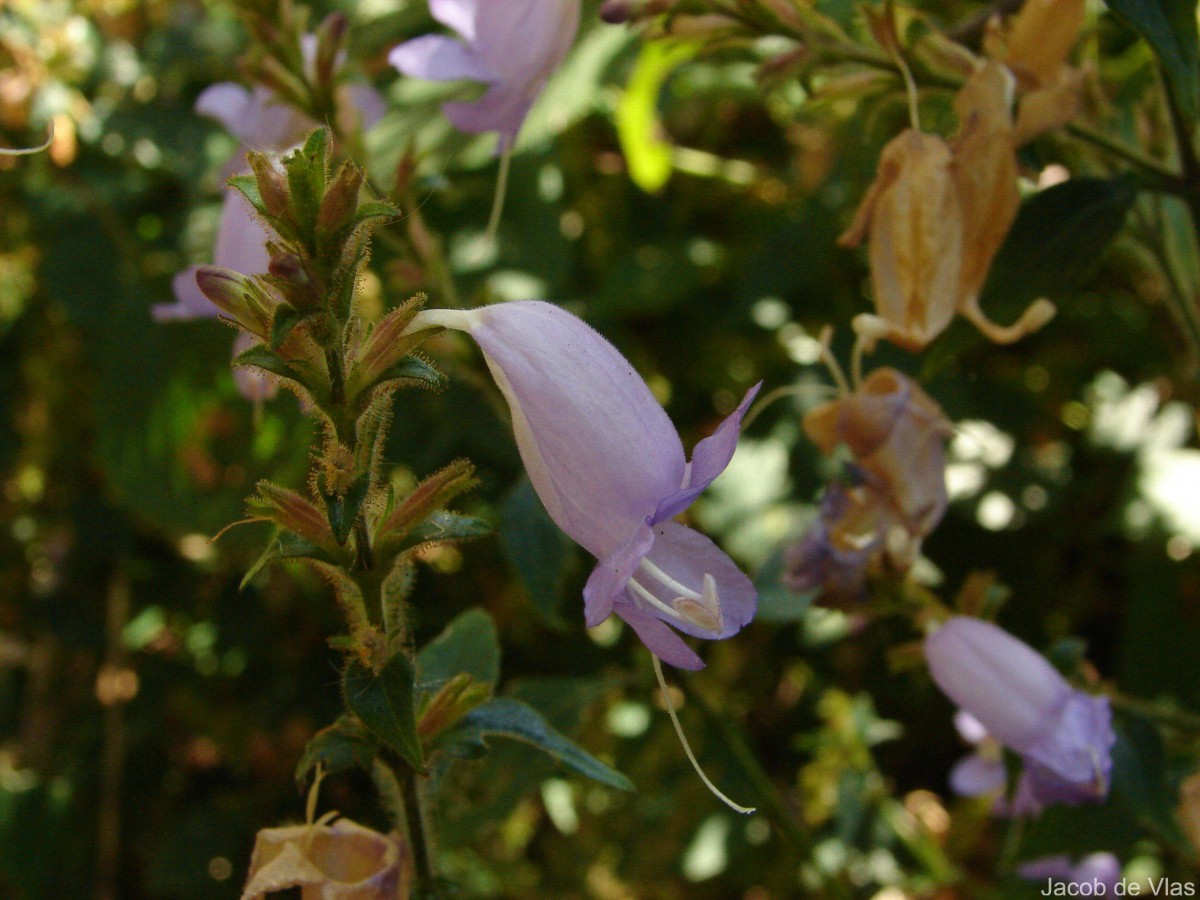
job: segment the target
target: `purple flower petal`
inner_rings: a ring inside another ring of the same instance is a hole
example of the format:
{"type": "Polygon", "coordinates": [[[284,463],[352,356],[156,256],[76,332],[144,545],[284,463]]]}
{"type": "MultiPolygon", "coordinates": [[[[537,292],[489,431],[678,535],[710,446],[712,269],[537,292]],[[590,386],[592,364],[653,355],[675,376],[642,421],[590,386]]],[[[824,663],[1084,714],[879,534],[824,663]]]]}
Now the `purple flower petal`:
{"type": "Polygon", "coordinates": [[[213,258],[214,264],[249,276],[266,273],[271,259],[265,245],[272,237],[256,217],[250,204],[238,190],[228,189],[225,194],[213,258]]]}
{"type": "Polygon", "coordinates": [[[175,275],[172,281],[172,287],[175,298],[175,303],[163,303],[152,305],[151,314],[155,322],[180,321],[218,317],[220,310],[200,291],[195,279],[198,266],[190,266],[175,275]]]}
{"type": "Polygon", "coordinates": [[[381,94],[369,85],[360,83],[350,83],[343,88],[350,105],[358,113],[362,130],[368,130],[375,126],[383,117],[387,109],[386,101],[381,94]]]}
{"type": "Polygon", "coordinates": [[[1040,735],[1047,714],[1057,708],[1070,695],[1071,687],[1046,659],[1027,645],[991,623],[957,615],[950,619],[925,640],[925,653],[934,682],[960,707],[971,713],[994,738],[1020,752],[1040,735]]]}
{"type": "Polygon", "coordinates": [[[442,35],[426,35],[397,46],[389,53],[388,62],[405,75],[435,81],[473,80],[483,82],[494,82],[498,76],[471,50],[461,42],[442,35]]]}
{"type": "MultiPolygon", "coordinates": [[[[391,63],[411,76],[447,81],[446,72],[456,72],[455,78],[469,78],[493,84],[479,101],[443,104],[444,112],[457,129],[471,133],[499,131],[501,149],[512,146],[530,108],[547,81],[569,51],[579,25],[580,0],[431,0],[431,11],[436,19],[457,31],[467,42],[462,56],[435,63],[425,58],[430,53],[422,47],[422,57],[409,50],[414,40],[393,50],[391,63]],[[462,74],[471,65],[481,67],[475,74],[462,74]]],[[[443,47],[437,53],[451,53],[443,47]]]]}
{"type": "Polygon", "coordinates": [[[208,86],[196,99],[194,109],[197,113],[217,120],[233,135],[242,138],[241,131],[247,126],[248,114],[253,108],[253,100],[250,91],[242,85],[230,82],[221,82],[208,86]]]}
{"type": "Polygon", "coordinates": [[[1004,789],[1006,781],[1006,773],[1002,759],[989,759],[978,753],[972,753],[962,759],[952,768],[949,778],[950,787],[960,796],[973,797],[985,796],[1004,789]]]}
{"type": "Polygon", "coordinates": [[[682,480],[685,464],[682,445],[669,419],[636,371],[608,341],[579,319],[548,303],[525,301],[497,305],[462,314],[475,320],[467,328],[483,350],[490,369],[513,411],[513,427],[530,479],[548,512],[560,528],[600,560],[626,544],[632,535],[653,513],[661,497],[673,491],[682,480]]]}
{"type": "Polygon", "coordinates": [[[635,632],[643,644],[656,656],[663,661],[678,668],[695,671],[704,668],[704,663],[696,653],[680,638],[678,634],[660,620],[647,615],[631,605],[620,605],[616,611],[618,616],[624,620],[635,632]]]}
{"type": "MultiPolygon", "coordinates": [[[[728,556],[707,537],[670,519],[653,526],[654,543],[645,557],[650,564],[693,593],[702,594],[705,575],[710,576],[714,582],[720,614],[718,629],[705,628],[694,619],[675,617],[653,607],[630,586],[617,607],[633,602],[647,614],[662,619],[673,627],[693,636],[708,639],[725,639],[735,634],[752,619],[756,610],[757,594],[752,583],[728,556]]],[[[676,607],[675,599],[682,593],[656,577],[650,572],[639,570],[635,577],[637,582],[667,607],[676,607]]]]}
{"type": "Polygon", "coordinates": [[[741,422],[761,387],[760,382],[747,391],[741,403],[734,412],[724,419],[713,434],[699,442],[694,449],[685,479],[686,485],[660,503],[652,519],[652,524],[672,517],[688,507],[725,469],[733,457],[740,432],[741,422]]]}
{"type": "Polygon", "coordinates": [[[467,42],[476,40],[475,20],[480,0],[429,0],[429,8],[434,19],[459,33],[467,42]]]}
{"type": "Polygon", "coordinates": [[[626,590],[626,586],[642,559],[647,554],[654,542],[654,532],[649,525],[644,525],[635,532],[627,543],[612,554],[598,561],[583,589],[585,605],[585,625],[590,628],[599,624],[613,612],[614,602],[626,590]]]}

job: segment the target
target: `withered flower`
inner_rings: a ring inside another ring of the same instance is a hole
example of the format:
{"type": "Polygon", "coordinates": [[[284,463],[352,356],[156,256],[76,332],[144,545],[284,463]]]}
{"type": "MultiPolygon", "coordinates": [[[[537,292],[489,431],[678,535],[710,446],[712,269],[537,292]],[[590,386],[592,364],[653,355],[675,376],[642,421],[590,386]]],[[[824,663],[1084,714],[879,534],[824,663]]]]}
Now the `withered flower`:
{"type": "Polygon", "coordinates": [[[962,211],[952,167],[952,150],[944,139],[910,127],[887,144],[882,153],[875,182],[870,186],[850,227],[838,239],[839,246],[856,247],[869,236],[869,258],[877,317],[885,322],[887,338],[908,350],[920,350],[943,330],[954,316],[962,265],[962,211]]]}
{"type": "Polygon", "coordinates": [[[278,892],[300,887],[302,900],[395,900],[408,897],[411,889],[410,864],[405,847],[393,836],[384,835],[345,818],[330,824],[318,823],[260,830],[257,836],[242,900],[257,900],[278,892]]]}
{"type": "Polygon", "coordinates": [[[946,511],[947,499],[944,477],[946,439],[951,433],[951,424],[938,405],[910,379],[894,369],[884,368],[872,372],[854,391],[814,409],[804,418],[804,430],[824,454],[844,445],[854,459],[848,469],[855,477],[852,485],[832,484],[823,496],[817,520],[806,536],[788,553],[786,582],[794,591],[821,588],[830,603],[858,599],[870,567],[879,563],[897,571],[907,570],[917,558],[923,540],[937,525],[946,511]]]}
{"type": "Polygon", "coordinates": [[[1003,63],[1014,75],[1021,93],[1015,132],[1017,145],[1022,144],[1043,133],[1063,126],[1077,115],[1082,104],[1083,73],[1067,64],[1085,20],[1085,0],[1027,0],[1003,32],[997,25],[992,27],[985,41],[985,48],[989,56],[1003,63]]]}
{"type": "Polygon", "coordinates": [[[989,320],[979,307],[979,296],[992,262],[1019,208],[1014,126],[1011,113],[1012,76],[1000,65],[991,61],[980,66],[955,97],[954,105],[962,126],[953,143],[910,127],[887,145],[882,153],[877,178],[868,190],[849,229],[838,239],[841,246],[856,246],[867,236],[870,242],[869,255],[876,315],[856,317],[855,328],[868,347],[882,337],[914,352],[922,349],[946,328],[956,312],[962,314],[995,343],[1010,343],[1044,325],[1055,313],[1049,301],[1036,300],[1012,326],[1000,326],[989,320]]]}

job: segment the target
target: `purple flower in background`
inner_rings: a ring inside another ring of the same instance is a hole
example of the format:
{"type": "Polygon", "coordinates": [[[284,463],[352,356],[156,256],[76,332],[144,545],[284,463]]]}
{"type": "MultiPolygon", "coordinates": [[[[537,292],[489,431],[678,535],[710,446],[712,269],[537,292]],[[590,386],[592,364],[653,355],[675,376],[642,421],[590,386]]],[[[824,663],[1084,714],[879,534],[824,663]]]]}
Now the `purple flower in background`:
{"type": "Polygon", "coordinates": [[[1005,795],[1007,777],[1001,744],[988,733],[981,723],[965,710],[958,710],[953,721],[962,738],[976,749],[957,763],[950,772],[949,781],[951,787],[958,795],[970,797],[994,797],[993,813],[1006,818],[1031,817],[1039,815],[1044,808],[1033,795],[1029,773],[1023,773],[1018,777],[1012,797],[1005,795]]]}
{"type": "Polygon", "coordinates": [[[600,560],[584,588],[586,625],[593,628],[615,611],[658,658],[683,669],[700,669],[704,664],[672,628],[702,639],[731,637],[753,618],[757,599],[753,584],[710,539],[672,520],[724,470],[733,455],[741,421],[759,386],[748,391],[740,406],[710,436],[697,444],[689,464],[674,426],[636,371],[607,340],[578,318],[544,301],[507,302],[475,310],[430,310],[419,313],[409,330],[441,326],[468,332],[481,347],[490,370],[510,406],[518,448],[531,481],[549,514],[562,530],[600,560]]]}
{"type": "Polygon", "coordinates": [[[1097,852],[1084,857],[1076,864],[1072,865],[1070,858],[1065,855],[1053,856],[1027,862],[1017,867],[1017,874],[1022,878],[1033,881],[1053,881],[1086,888],[1082,891],[1073,891],[1071,895],[1102,896],[1114,896],[1121,879],[1121,864],[1116,856],[1107,852],[1097,852]]]}
{"type": "Polygon", "coordinates": [[[428,0],[433,17],[462,36],[462,41],[443,35],[424,35],[393,48],[388,61],[405,75],[433,81],[472,80],[490,85],[484,96],[473,102],[453,102],[442,105],[446,116],[457,129],[471,133],[495,131],[500,135],[499,153],[511,149],[528,112],[552,73],[564,59],[575,37],[580,17],[580,0],[428,0]]]}
{"type": "MultiPolygon", "coordinates": [[[[290,104],[278,98],[269,87],[258,85],[248,88],[233,82],[220,82],[207,87],[195,101],[195,112],[218,121],[247,148],[262,151],[284,151],[298,144],[317,123],[290,104]]],[[[385,100],[370,85],[351,83],[342,85],[337,92],[339,121],[344,128],[361,127],[370,128],[382,118],[386,108],[385,100]]],[[[302,40],[302,48],[309,70],[315,65],[317,38],[313,35],[305,35],[302,40]]],[[[244,165],[239,154],[237,167],[244,165]]],[[[344,55],[339,56],[339,66],[344,55]]]]}
{"type": "Polygon", "coordinates": [[[925,639],[925,654],[934,682],[960,707],[971,715],[988,734],[1022,756],[1031,797],[1040,804],[1098,801],[1107,795],[1112,766],[1111,748],[1115,741],[1108,698],[1090,695],[1071,687],[1044,657],[997,626],[977,619],[956,615],[925,639]]]}
{"type": "MultiPolygon", "coordinates": [[[[267,272],[269,260],[266,244],[270,236],[254,216],[247,200],[237,191],[231,188],[226,191],[221,213],[213,259],[214,264],[249,276],[267,272]]],[[[218,318],[219,310],[200,290],[196,281],[197,266],[190,266],[175,275],[172,284],[176,302],[153,305],[151,314],[157,322],[183,321],[204,318],[218,318]]],[[[243,396],[254,402],[270,399],[277,393],[277,385],[262,374],[242,369],[234,369],[235,385],[243,396]]],[[[256,342],[250,334],[242,333],[235,342],[233,350],[234,358],[256,342]]]]}

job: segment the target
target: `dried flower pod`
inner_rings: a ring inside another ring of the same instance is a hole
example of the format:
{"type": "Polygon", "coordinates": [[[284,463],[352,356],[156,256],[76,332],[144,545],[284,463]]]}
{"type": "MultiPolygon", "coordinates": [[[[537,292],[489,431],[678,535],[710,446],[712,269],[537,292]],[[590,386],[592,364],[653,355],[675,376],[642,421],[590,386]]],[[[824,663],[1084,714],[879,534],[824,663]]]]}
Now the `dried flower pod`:
{"type": "Polygon", "coordinates": [[[947,326],[955,314],[962,261],[962,214],[953,169],[951,148],[942,138],[908,128],[886,145],[881,156],[877,176],[860,205],[852,225],[837,239],[840,246],[855,247],[868,235],[870,240],[869,257],[877,316],[888,324],[888,339],[914,352],[923,348],[947,326]]]}
{"type": "Polygon", "coordinates": [[[381,834],[347,819],[342,819],[330,825],[313,824],[259,830],[241,900],[258,900],[278,892],[300,887],[305,900],[392,900],[409,897],[411,889],[411,867],[407,852],[395,837],[381,834]]]}

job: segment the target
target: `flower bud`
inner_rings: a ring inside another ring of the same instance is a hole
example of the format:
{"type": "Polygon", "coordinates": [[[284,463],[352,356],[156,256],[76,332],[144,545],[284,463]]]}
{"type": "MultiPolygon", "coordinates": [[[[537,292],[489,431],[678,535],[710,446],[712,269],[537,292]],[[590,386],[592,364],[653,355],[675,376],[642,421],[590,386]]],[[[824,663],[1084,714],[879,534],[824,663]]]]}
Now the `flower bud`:
{"type": "Polygon", "coordinates": [[[270,311],[265,293],[251,278],[234,271],[216,266],[199,266],[196,271],[196,283],[202,293],[229,319],[246,330],[264,339],[270,334],[270,311]]]}
{"type": "Polygon", "coordinates": [[[611,24],[623,24],[629,20],[631,12],[631,0],[606,0],[601,5],[598,16],[605,22],[611,24]]]}
{"type": "Polygon", "coordinates": [[[1044,657],[994,624],[965,616],[953,617],[925,639],[925,654],[933,680],[954,703],[974,717],[989,734],[1022,756],[1034,797],[1041,803],[1074,803],[1101,799],[1107,794],[1112,764],[1110,749],[1115,742],[1108,699],[1074,689],[1044,657]]]}

